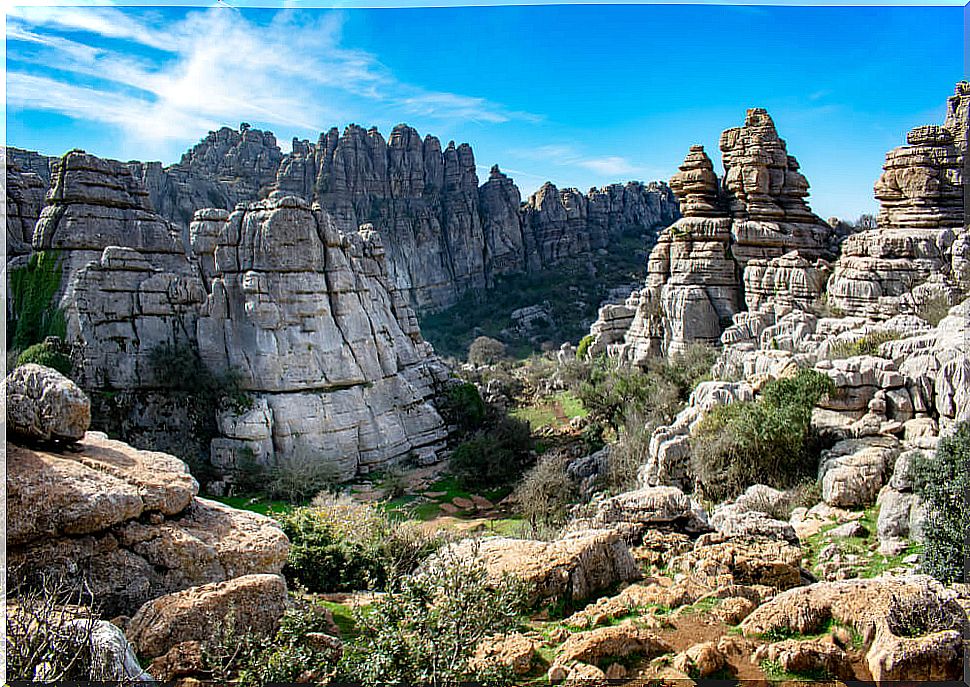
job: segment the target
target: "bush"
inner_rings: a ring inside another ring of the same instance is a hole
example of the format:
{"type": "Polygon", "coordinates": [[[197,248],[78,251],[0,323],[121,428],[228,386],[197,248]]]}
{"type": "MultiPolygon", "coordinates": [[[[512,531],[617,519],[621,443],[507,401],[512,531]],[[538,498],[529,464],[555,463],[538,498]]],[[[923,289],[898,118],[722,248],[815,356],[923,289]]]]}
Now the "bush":
{"type": "Polygon", "coordinates": [[[691,467],[699,490],[705,498],[717,502],[736,496],[749,486],[759,482],[778,488],[786,488],[815,475],[818,456],[813,450],[814,439],[811,428],[812,409],[824,395],[834,391],[834,383],[825,375],[813,370],[802,370],[793,378],[777,379],[768,383],[755,401],[730,403],[712,408],[697,427],[691,438],[691,467]]]}
{"type": "Polygon", "coordinates": [[[455,449],[450,460],[450,467],[462,488],[475,490],[505,485],[519,478],[534,461],[532,453],[533,445],[529,423],[507,416],[495,414],[483,429],[455,449]]]}
{"type": "Polygon", "coordinates": [[[339,481],[339,472],[331,462],[308,452],[292,452],[278,457],[265,471],[265,483],[259,492],[267,494],[270,498],[282,500],[292,503],[304,503],[320,492],[331,488],[339,481]]]}
{"type": "Polygon", "coordinates": [[[641,370],[601,356],[590,367],[587,379],[579,383],[576,393],[589,413],[590,422],[610,426],[617,434],[632,415],[659,420],[668,420],[676,413],[680,403],[680,390],[662,375],[641,370]]]}
{"type": "Polygon", "coordinates": [[[828,354],[829,359],[839,359],[865,355],[874,356],[879,356],[879,349],[882,344],[891,341],[897,340],[902,337],[898,332],[890,330],[878,330],[869,333],[854,341],[839,341],[830,347],[828,354]]]}
{"type": "Polygon", "coordinates": [[[468,352],[468,361],[475,365],[489,365],[497,363],[506,358],[507,353],[505,344],[496,339],[484,336],[479,336],[470,344],[468,352]]]}
{"type": "Polygon", "coordinates": [[[700,382],[711,380],[711,370],[716,358],[716,353],[710,345],[695,343],[688,346],[687,350],[675,354],[665,359],[661,358],[652,360],[647,367],[649,371],[674,386],[681,401],[686,402],[694,389],[700,382]]]}
{"type": "Polygon", "coordinates": [[[580,360],[586,359],[588,351],[595,339],[593,335],[590,334],[583,337],[579,343],[576,352],[576,358],[580,360]]]}
{"type": "Polygon", "coordinates": [[[63,344],[55,343],[61,341],[52,337],[43,342],[31,345],[18,356],[16,363],[17,367],[27,364],[38,364],[54,369],[66,376],[70,376],[72,372],[72,360],[63,350],[63,344]]]}
{"type": "Polygon", "coordinates": [[[525,610],[526,595],[522,584],[510,576],[491,583],[483,563],[446,556],[420,574],[404,579],[400,588],[375,602],[369,609],[356,609],[355,619],[360,632],[358,640],[346,648],[338,673],[338,679],[371,685],[392,683],[403,684],[443,684],[473,681],[511,684],[512,675],[499,670],[482,671],[469,662],[477,646],[486,636],[507,631],[515,626],[519,615],[525,610]]]}
{"type": "Polygon", "coordinates": [[[309,507],[298,508],[278,517],[284,532],[290,540],[291,546],[283,573],[290,584],[300,585],[312,592],[327,592],[382,588],[394,583],[400,576],[411,572],[444,542],[439,536],[422,534],[413,528],[393,521],[379,505],[358,503],[349,497],[322,495],[309,507]]]}
{"type": "Polygon", "coordinates": [[[41,251],[30,256],[27,266],[10,270],[10,297],[12,318],[7,322],[10,348],[23,349],[43,341],[49,336],[66,337],[66,322],[63,311],[56,306],[54,300],[62,281],[61,257],[54,251],[41,251]]]}
{"type": "Polygon", "coordinates": [[[448,387],[439,404],[439,409],[446,421],[450,424],[457,425],[462,431],[471,431],[481,426],[486,414],[486,406],[475,384],[469,382],[465,382],[448,387]]]}
{"type": "Polygon", "coordinates": [[[966,496],[970,487],[970,423],[962,422],[952,436],[941,439],[934,459],[924,456],[914,462],[915,491],[924,502],[926,511],[925,540],[922,561],[922,568],[934,577],[944,582],[966,582],[964,564],[970,554],[967,544],[968,523],[970,519],[970,508],[966,496]]]}
{"type": "Polygon", "coordinates": [[[916,313],[919,317],[935,327],[939,324],[939,322],[949,314],[949,311],[953,306],[946,294],[937,294],[923,301],[919,306],[916,313]]]}
{"type": "Polygon", "coordinates": [[[52,682],[66,680],[88,681],[105,679],[110,676],[100,674],[90,648],[90,640],[97,617],[92,594],[83,580],[50,574],[28,581],[20,579],[12,585],[9,591],[10,599],[15,602],[7,607],[5,643],[7,677],[13,680],[52,682]]]}
{"type": "Polygon", "coordinates": [[[637,485],[639,469],[649,459],[649,445],[655,426],[634,415],[626,424],[616,443],[611,446],[606,464],[606,471],[599,477],[600,486],[611,494],[616,494],[635,489],[637,485]]]}
{"type": "Polygon", "coordinates": [[[534,534],[552,528],[558,528],[565,524],[570,512],[571,507],[580,497],[579,485],[567,475],[568,457],[559,453],[541,458],[536,465],[529,470],[510,495],[518,513],[527,520],[534,534]]]}

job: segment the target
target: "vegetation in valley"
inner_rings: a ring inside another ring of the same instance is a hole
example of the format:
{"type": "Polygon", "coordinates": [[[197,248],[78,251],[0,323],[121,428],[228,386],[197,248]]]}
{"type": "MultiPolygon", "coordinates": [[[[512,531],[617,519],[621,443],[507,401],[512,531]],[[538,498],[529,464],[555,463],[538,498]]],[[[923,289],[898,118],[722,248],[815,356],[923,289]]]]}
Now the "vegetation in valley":
{"type": "Polygon", "coordinates": [[[876,330],[854,341],[841,341],[832,346],[828,352],[828,357],[832,359],[839,359],[865,355],[878,357],[881,344],[897,340],[902,337],[898,332],[890,330],[876,330]]]}
{"type": "Polygon", "coordinates": [[[649,244],[641,236],[626,236],[610,242],[603,253],[595,253],[589,258],[572,258],[551,269],[536,273],[498,276],[493,288],[477,293],[468,291],[456,305],[440,312],[422,316],[420,324],[423,335],[441,355],[465,360],[470,346],[477,337],[484,336],[498,340],[506,346],[509,355],[522,359],[533,353],[557,348],[565,341],[577,341],[588,332],[589,325],[595,320],[600,304],[608,295],[608,285],[641,283],[645,273],[649,244]],[[517,309],[547,303],[548,317],[527,331],[517,330],[510,314],[517,309]]]}
{"type": "Polygon", "coordinates": [[[49,336],[64,338],[66,334],[66,322],[64,314],[54,301],[62,281],[61,256],[55,251],[41,251],[31,255],[26,266],[10,270],[9,280],[10,292],[10,306],[7,324],[8,348],[12,350],[23,350],[34,344],[41,343],[49,336]]]}
{"type": "Polygon", "coordinates": [[[772,380],[766,384],[756,400],[717,406],[707,413],[691,437],[691,468],[699,490],[706,499],[716,503],[738,495],[751,485],[760,483],[779,488],[786,488],[816,474],[818,452],[811,426],[812,410],[823,396],[834,391],[834,385],[829,377],[813,370],[800,370],[795,377],[772,380]]]}

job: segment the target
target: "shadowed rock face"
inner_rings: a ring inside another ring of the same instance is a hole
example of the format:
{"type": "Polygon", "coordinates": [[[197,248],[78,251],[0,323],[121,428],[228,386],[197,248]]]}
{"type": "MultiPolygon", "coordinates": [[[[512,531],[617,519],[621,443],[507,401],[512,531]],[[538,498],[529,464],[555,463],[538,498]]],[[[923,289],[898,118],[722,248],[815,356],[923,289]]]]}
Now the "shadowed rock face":
{"type": "MultiPolygon", "coordinates": [[[[316,143],[294,138],[291,152],[283,155],[273,134],[242,125],[238,131],[225,127],[213,132],[183,155],[181,162],[164,168],[159,162],[128,162],[126,167],[145,190],[153,210],[185,231],[200,208],[220,208],[231,212],[239,204],[266,198],[273,189],[320,204],[341,231],[354,232],[367,223],[383,235],[390,278],[411,305],[421,310],[435,310],[452,305],[464,291],[489,287],[498,275],[545,269],[566,258],[586,255],[625,231],[649,235],[678,218],[676,202],[666,185],[631,183],[590,190],[585,196],[574,189],[560,191],[550,184],[523,205],[518,187],[495,166],[480,187],[473,150],[467,144],[442,146],[439,140],[401,124],[393,129],[386,140],[377,130],[350,125],[341,134],[335,127],[322,134],[316,143]]],[[[44,157],[20,151],[20,167],[10,166],[7,183],[13,191],[8,202],[8,242],[17,254],[26,253],[51,175],[36,175],[44,157]]]]}

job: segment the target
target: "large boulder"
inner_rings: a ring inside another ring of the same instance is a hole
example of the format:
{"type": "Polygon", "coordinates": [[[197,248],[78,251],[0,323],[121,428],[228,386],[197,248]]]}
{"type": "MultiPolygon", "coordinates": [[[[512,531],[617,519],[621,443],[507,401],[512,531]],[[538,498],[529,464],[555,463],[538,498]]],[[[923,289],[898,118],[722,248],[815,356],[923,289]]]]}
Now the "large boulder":
{"type": "Polygon", "coordinates": [[[464,540],[448,547],[437,557],[429,561],[427,565],[434,565],[453,557],[462,560],[478,560],[484,564],[490,577],[497,580],[508,574],[523,580],[527,586],[532,601],[555,599],[584,600],[616,584],[638,579],[641,575],[627,545],[618,533],[608,530],[589,530],[572,533],[552,542],[495,537],[478,540],[464,540]]]}
{"type": "Polygon", "coordinates": [[[28,439],[73,442],[82,439],[90,424],[91,416],[90,401],[81,389],[72,381],[56,370],[36,364],[26,364],[15,368],[6,378],[4,382],[7,403],[6,412],[7,427],[12,432],[28,439]]]}
{"type": "Polygon", "coordinates": [[[838,507],[860,507],[874,503],[881,487],[887,481],[891,468],[899,452],[899,442],[891,437],[878,436],[861,439],[850,439],[842,441],[823,454],[819,469],[823,499],[827,504],[838,507]]]}
{"type": "Polygon", "coordinates": [[[229,627],[267,637],[273,634],[286,607],[287,595],[285,581],[278,575],[257,574],[238,577],[226,581],[194,587],[156,598],[142,606],[133,617],[128,627],[128,635],[142,658],[156,658],[182,642],[206,640],[219,631],[224,631],[229,627]]]}

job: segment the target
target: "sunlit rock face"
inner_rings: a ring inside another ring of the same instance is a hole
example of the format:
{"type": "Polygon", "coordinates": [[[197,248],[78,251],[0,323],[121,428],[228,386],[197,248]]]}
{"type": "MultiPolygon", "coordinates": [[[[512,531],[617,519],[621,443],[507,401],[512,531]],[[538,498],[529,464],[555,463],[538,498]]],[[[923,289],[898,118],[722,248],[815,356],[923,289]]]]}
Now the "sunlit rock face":
{"type": "Polygon", "coordinates": [[[813,213],[807,203],[808,183],[765,109],[749,109],[743,126],[725,130],[719,140],[726,174],[719,182],[712,162],[702,146],[692,146],[679,172],[670,179],[670,187],[679,200],[683,217],[661,233],[649,259],[646,287],[635,300],[636,312],[621,345],[612,326],[600,325],[596,329],[609,332],[610,343],[602,343],[632,362],[641,362],[654,355],[681,352],[693,342],[717,343],[737,312],[762,306],[777,284],[792,303],[804,303],[818,298],[826,268],[821,259],[834,257],[835,239],[832,227],[813,213]]]}
{"type": "Polygon", "coordinates": [[[76,378],[92,396],[94,421],[138,445],[186,455],[200,438],[187,405],[169,392],[168,373],[157,365],[156,352],[165,347],[197,350],[205,366],[215,374],[233,373],[254,403],[241,413],[220,412],[212,445],[201,447],[221,470],[231,471],[244,454],[265,463],[300,455],[332,464],[344,478],[407,456],[433,462],[446,437],[446,427],[432,404],[435,386],[447,375],[429,345],[421,338],[415,314],[389,277],[382,237],[375,230],[340,232],[326,212],[300,198],[276,192],[263,201],[242,205],[232,213],[219,209],[199,210],[185,233],[152,210],[147,192],[126,165],[74,151],[54,163],[53,183],[33,237],[35,250],[57,251],[64,276],[58,297],[68,319],[68,339],[78,348],[76,378]]]}
{"type": "Polygon", "coordinates": [[[846,313],[874,320],[885,320],[900,312],[917,312],[928,299],[940,299],[955,305],[960,288],[968,284],[970,251],[966,227],[964,173],[970,105],[970,84],[961,81],[947,103],[947,114],[943,126],[918,126],[907,134],[907,144],[889,151],[874,192],[881,205],[877,228],[849,237],[843,245],[843,253],[834,271],[829,287],[829,301],[846,313]]]}

